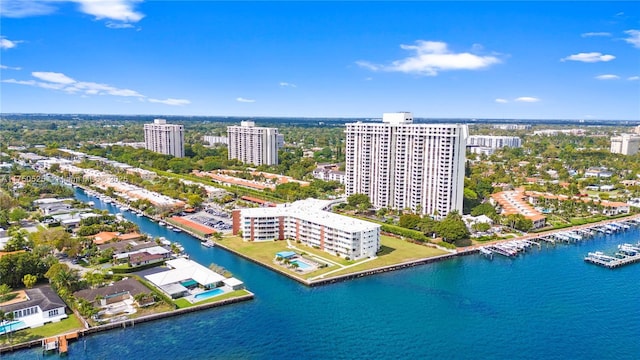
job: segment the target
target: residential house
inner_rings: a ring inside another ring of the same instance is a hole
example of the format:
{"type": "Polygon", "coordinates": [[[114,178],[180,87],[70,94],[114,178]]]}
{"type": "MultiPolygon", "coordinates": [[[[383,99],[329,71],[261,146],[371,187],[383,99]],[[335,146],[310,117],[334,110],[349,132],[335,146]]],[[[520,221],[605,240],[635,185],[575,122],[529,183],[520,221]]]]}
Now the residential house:
{"type": "Polygon", "coordinates": [[[32,328],[44,325],[45,323],[56,322],[68,317],[65,311],[66,305],[64,302],[49,285],[44,285],[30,289],[19,290],[17,297],[0,305],[0,311],[7,313],[13,313],[14,321],[10,323],[13,326],[9,329],[2,329],[0,333],[5,333],[7,330],[12,331],[28,328],[32,328]]]}

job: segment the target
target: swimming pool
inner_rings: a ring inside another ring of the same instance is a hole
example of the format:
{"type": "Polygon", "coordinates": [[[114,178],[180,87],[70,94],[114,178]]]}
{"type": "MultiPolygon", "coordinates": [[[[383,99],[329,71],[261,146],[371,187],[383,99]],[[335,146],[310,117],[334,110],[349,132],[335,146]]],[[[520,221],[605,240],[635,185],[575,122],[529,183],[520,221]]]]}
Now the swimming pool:
{"type": "Polygon", "coordinates": [[[312,268],[313,267],[305,262],[304,262],[297,260],[295,260],[290,263],[292,263],[297,264],[299,269],[302,270],[308,270],[312,268]]]}
{"type": "Polygon", "coordinates": [[[214,289],[202,292],[195,295],[194,294],[194,299],[199,301],[202,300],[210,298],[221,294],[225,292],[217,287],[216,289],[214,289]]]}
{"type": "Polygon", "coordinates": [[[4,334],[8,331],[14,331],[23,329],[27,327],[25,323],[22,321],[14,321],[0,326],[0,334],[4,334]]]}

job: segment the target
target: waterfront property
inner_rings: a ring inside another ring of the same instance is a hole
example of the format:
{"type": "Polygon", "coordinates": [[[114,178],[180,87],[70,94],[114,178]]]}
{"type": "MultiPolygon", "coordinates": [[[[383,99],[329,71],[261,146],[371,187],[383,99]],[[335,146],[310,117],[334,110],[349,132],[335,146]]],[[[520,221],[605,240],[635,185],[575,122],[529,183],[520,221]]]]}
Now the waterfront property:
{"type": "Polygon", "coordinates": [[[229,280],[223,276],[193,261],[182,258],[178,258],[166,262],[168,270],[145,276],[153,285],[172,298],[176,298],[187,297],[190,302],[196,302],[198,298],[193,297],[203,291],[218,289],[222,291],[232,291],[235,289],[239,289],[242,282],[238,280],[229,280]]]}
{"type": "Polygon", "coordinates": [[[258,208],[235,210],[233,218],[234,224],[232,233],[237,234],[242,230],[242,238],[246,241],[268,241],[289,239],[298,241],[307,246],[319,249],[334,255],[350,259],[358,259],[374,257],[380,248],[380,225],[332,213],[328,211],[333,202],[313,199],[307,199],[288,204],[267,208],[258,208]]]}
{"type": "Polygon", "coordinates": [[[381,249],[374,258],[366,258],[354,261],[334,256],[322,250],[309,247],[299,247],[292,241],[269,241],[259,242],[243,241],[242,238],[228,236],[217,242],[215,246],[229,250],[273,270],[286,275],[306,285],[313,285],[320,281],[361,272],[369,272],[378,269],[393,267],[408,263],[419,263],[426,259],[439,257],[445,255],[447,251],[432,247],[413,243],[394,237],[381,235],[381,249]],[[318,263],[318,267],[309,271],[301,271],[301,266],[286,266],[283,255],[294,261],[299,257],[303,257],[306,265],[310,262],[318,263]],[[278,252],[282,258],[282,265],[278,259],[278,252]]]}
{"type": "MultiPolygon", "coordinates": [[[[310,259],[306,257],[299,255],[293,251],[282,251],[277,253],[276,252],[275,260],[278,265],[284,266],[293,270],[297,272],[303,273],[307,273],[312,272],[320,268],[322,266],[318,262],[310,259]]],[[[325,266],[329,264],[324,263],[325,266]]]]}
{"type": "Polygon", "coordinates": [[[41,326],[46,323],[57,322],[68,317],[65,311],[66,305],[62,300],[53,290],[49,285],[45,285],[37,287],[18,291],[18,295],[13,299],[0,304],[0,311],[13,314],[13,321],[3,323],[0,329],[0,334],[27,328],[31,328],[41,326]]]}
{"type": "Polygon", "coordinates": [[[138,296],[141,294],[150,295],[151,291],[145,286],[138,281],[132,278],[117,281],[110,285],[92,289],[81,290],[74,293],[74,297],[84,299],[98,306],[100,310],[95,317],[97,319],[109,318],[123,314],[129,315],[136,312],[136,306],[146,306],[151,305],[154,301],[153,296],[138,296]],[[139,298],[138,302],[135,297],[139,298]]]}
{"type": "Polygon", "coordinates": [[[526,195],[523,188],[509,191],[504,191],[497,193],[491,195],[491,202],[495,205],[499,205],[502,215],[519,214],[532,221],[533,229],[538,229],[544,227],[546,224],[546,216],[543,215],[526,201],[525,202],[526,195]]]}

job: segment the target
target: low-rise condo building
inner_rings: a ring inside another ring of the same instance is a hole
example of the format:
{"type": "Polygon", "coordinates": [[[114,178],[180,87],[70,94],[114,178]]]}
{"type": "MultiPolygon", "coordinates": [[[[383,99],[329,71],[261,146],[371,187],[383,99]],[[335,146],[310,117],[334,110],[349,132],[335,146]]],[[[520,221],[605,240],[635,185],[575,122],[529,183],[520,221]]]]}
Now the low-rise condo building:
{"type": "Polygon", "coordinates": [[[352,218],[327,211],[332,204],[331,201],[309,199],[269,208],[256,208],[236,210],[233,216],[233,234],[239,234],[241,230],[243,241],[268,241],[290,239],[298,241],[308,246],[315,247],[334,255],[352,259],[357,259],[375,256],[380,247],[380,225],[352,218]]]}

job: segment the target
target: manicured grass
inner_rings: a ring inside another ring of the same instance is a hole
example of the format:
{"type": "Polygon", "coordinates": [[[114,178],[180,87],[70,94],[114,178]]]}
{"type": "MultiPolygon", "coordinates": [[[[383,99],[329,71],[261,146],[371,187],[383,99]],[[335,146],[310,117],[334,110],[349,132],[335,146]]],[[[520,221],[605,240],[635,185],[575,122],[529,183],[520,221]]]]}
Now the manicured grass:
{"type": "MultiPolygon", "coordinates": [[[[244,242],[240,237],[234,236],[227,236],[217,243],[239,252],[268,266],[281,270],[299,278],[306,279],[317,276],[337,268],[334,264],[324,268],[308,273],[303,274],[295,271],[284,266],[280,266],[274,263],[274,259],[277,252],[284,251],[291,251],[287,246],[287,241],[251,242],[244,242]]],[[[306,252],[310,254],[312,253],[326,259],[345,265],[353,263],[316,249],[310,248],[301,244],[294,244],[302,251],[296,251],[297,253],[306,252]]]]}
{"type": "Polygon", "coordinates": [[[227,293],[217,296],[211,298],[194,304],[190,303],[187,299],[182,298],[175,300],[175,304],[176,304],[178,308],[185,308],[189,307],[203,304],[216,302],[249,294],[249,291],[242,289],[244,290],[238,290],[227,293]]]}
{"type": "Polygon", "coordinates": [[[0,345],[16,344],[66,333],[76,330],[82,329],[83,327],[79,319],[73,314],[69,314],[69,317],[56,323],[50,323],[43,326],[31,329],[25,329],[9,334],[11,340],[10,344],[7,340],[7,336],[3,335],[0,339],[0,345]]]}
{"type": "MultiPolygon", "coordinates": [[[[376,259],[368,261],[361,260],[356,262],[347,260],[333,256],[318,249],[309,248],[303,245],[295,243],[296,247],[303,251],[323,258],[332,260],[342,265],[354,265],[346,269],[328,275],[328,276],[339,275],[385,266],[392,265],[408,261],[445,254],[447,253],[439,249],[413,243],[389,236],[381,235],[381,250],[376,259]]],[[[244,242],[238,237],[224,237],[220,244],[239,252],[266,265],[286,272],[300,278],[307,279],[314,278],[328,272],[338,269],[335,265],[305,274],[301,274],[282,266],[274,265],[273,260],[277,252],[291,250],[286,247],[286,241],[260,242],[244,242]]]]}
{"type": "Polygon", "coordinates": [[[383,235],[381,238],[381,250],[376,259],[330,274],[329,276],[342,275],[365,270],[392,265],[414,260],[446,254],[448,253],[439,249],[412,243],[393,237],[383,235]]]}
{"type": "MultiPolygon", "coordinates": [[[[312,248],[305,245],[293,242],[295,243],[292,245],[301,250],[299,252],[305,252],[317,256],[321,258],[327,259],[342,265],[350,265],[355,263],[358,261],[348,260],[340,257],[334,256],[330,254],[319,249],[312,248]]],[[[333,264],[328,264],[331,265],[333,264]]]]}

